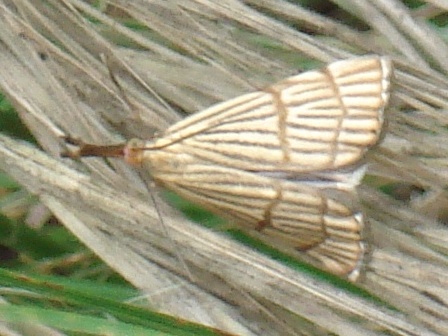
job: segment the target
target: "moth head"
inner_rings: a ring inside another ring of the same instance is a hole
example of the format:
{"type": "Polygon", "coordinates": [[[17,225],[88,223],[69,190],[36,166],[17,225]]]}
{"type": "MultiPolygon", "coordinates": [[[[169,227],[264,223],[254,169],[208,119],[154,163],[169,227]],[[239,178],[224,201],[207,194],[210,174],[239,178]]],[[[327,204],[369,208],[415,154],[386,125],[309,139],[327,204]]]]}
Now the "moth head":
{"type": "Polygon", "coordinates": [[[130,164],[134,166],[140,166],[142,163],[144,158],[145,146],[145,141],[144,141],[140,139],[131,139],[131,140],[127,142],[123,149],[123,153],[125,161],[130,164]]]}

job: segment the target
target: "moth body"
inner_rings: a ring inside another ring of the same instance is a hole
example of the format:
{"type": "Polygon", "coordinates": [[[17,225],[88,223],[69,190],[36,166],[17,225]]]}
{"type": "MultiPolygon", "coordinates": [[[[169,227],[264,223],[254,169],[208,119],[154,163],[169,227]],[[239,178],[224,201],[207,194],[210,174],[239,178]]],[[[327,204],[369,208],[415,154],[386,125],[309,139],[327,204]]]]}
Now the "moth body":
{"type": "Polygon", "coordinates": [[[148,168],[156,182],[184,197],[232,220],[246,229],[249,233],[290,252],[299,251],[309,259],[329,271],[355,280],[358,276],[366,248],[363,239],[364,220],[358,205],[355,188],[365,173],[364,154],[379,142],[384,122],[384,110],[388,102],[392,69],[391,61],[387,57],[369,56],[333,63],[320,70],[310,71],[286,79],[263,90],[247,94],[213,106],[172,125],[161,138],[148,142],[131,141],[124,149],[124,156],[131,163],[140,162],[148,168]]]}

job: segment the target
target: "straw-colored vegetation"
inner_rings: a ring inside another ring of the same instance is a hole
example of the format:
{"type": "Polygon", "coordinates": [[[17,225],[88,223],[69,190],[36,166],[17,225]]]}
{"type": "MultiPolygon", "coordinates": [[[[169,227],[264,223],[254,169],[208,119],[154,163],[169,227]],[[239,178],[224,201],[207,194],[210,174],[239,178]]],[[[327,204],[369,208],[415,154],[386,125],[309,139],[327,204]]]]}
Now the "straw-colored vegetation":
{"type": "MultiPolygon", "coordinates": [[[[169,334],[215,334],[214,330],[197,327],[166,316],[150,315],[141,306],[240,335],[448,335],[448,232],[446,220],[448,173],[448,117],[448,55],[445,2],[431,0],[413,5],[396,0],[274,1],[200,0],[108,1],[54,0],[0,1],[0,89],[39,144],[39,148],[10,136],[12,130],[3,128],[0,137],[0,168],[26,189],[0,179],[7,196],[0,198],[0,209],[10,217],[0,217],[15,234],[3,231],[2,244],[19,254],[12,267],[0,269],[3,303],[0,308],[0,333],[15,332],[22,335],[79,334],[142,335],[155,330],[169,334]],[[394,63],[395,71],[385,139],[366,159],[370,164],[360,195],[368,222],[366,238],[371,248],[362,278],[356,287],[291,260],[254,243],[238,234],[226,235],[221,224],[212,230],[191,222],[156,195],[147,173],[127,166],[122,160],[83,159],[79,162],[59,157],[65,146],[62,136],[69,135],[96,144],[118,143],[130,137],[149,139],[186,115],[247,92],[262,88],[284,77],[336,60],[366,54],[390,55],[394,63]],[[133,291],[72,240],[54,243],[54,239],[69,237],[48,224],[40,229],[18,228],[24,222],[11,219],[16,209],[26,209],[29,223],[40,223],[43,206],[84,244],[139,291],[133,291]],[[63,255],[37,255],[49,246],[59,246],[63,255]],[[60,270],[70,275],[68,280],[54,274],[60,270]],[[135,301],[127,306],[121,302],[132,297],[135,301]],[[85,278],[95,278],[100,282],[90,283],[85,278]],[[53,274],[43,279],[38,273],[53,274]],[[119,84],[111,79],[111,71],[119,84]]],[[[9,112],[0,112],[0,125],[5,121],[9,112]]]]}

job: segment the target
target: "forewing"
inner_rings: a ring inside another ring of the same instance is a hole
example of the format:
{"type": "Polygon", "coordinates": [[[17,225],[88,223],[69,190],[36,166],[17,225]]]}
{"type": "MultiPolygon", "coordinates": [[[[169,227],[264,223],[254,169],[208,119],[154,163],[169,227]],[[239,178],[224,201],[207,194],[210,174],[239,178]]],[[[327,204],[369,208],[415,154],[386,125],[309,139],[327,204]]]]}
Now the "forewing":
{"type": "Polygon", "coordinates": [[[336,62],[319,71],[310,71],[284,80],[262,91],[251,93],[217,105],[196,114],[178,123],[169,129],[163,138],[154,143],[157,148],[169,146],[171,151],[187,150],[201,160],[246,171],[303,173],[336,169],[352,165],[361,159],[367,150],[378,142],[384,119],[384,109],[388,101],[391,71],[391,64],[387,58],[371,56],[336,62]]]}
{"type": "Polygon", "coordinates": [[[384,110],[389,98],[391,67],[390,61],[386,58],[370,57],[337,62],[331,64],[326,68],[320,71],[310,72],[288,79],[274,86],[274,90],[279,92],[278,105],[280,111],[283,106],[285,113],[285,156],[288,162],[295,163],[304,163],[310,170],[335,169],[350,165],[358,161],[370,147],[378,143],[384,121],[384,110]]]}
{"type": "Polygon", "coordinates": [[[157,181],[178,194],[223,216],[232,219],[248,232],[289,253],[299,251],[308,260],[333,273],[349,277],[355,280],[362,262],[364,247],[362,240],[363,223],[361,214],[358,210],[354,191],[345,191],[334,188],[317,188],[288,181],[271,178],[252,173],[225,167],[209,165],[203,162],[196,162],[184,166],[178,171],[175,166],[170,169],[157,170],[155,177],[157,181]]]}

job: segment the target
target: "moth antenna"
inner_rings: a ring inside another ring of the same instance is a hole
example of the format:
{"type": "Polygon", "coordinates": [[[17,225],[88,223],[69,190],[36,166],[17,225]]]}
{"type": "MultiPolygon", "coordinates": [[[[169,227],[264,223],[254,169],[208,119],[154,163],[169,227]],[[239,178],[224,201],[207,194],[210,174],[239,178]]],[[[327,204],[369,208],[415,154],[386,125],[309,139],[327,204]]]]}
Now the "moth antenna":
{"type": "Polygon", "coordinates": [[[120,96],[124,101],[130,110],[135,111],[137,110],[136,106],[129,100],[123,88],[117,79],[115,75],[112,70],[112,65],[110,59],[111,58],[104,54],[100,55],[102,61],[104,62],[107,68],[108,74],[111,80],[118,90],[120,94],[120,96]]]}
{"type": "MultiPolygon", "coordinates": [[[[157,99],[158,102],[162,105],[168,110],[173,113],[176,113],[169,104],[154,90],[143,80],[140,77],[137,73],[124,62],[120,61],[120,65],[126,70],[126,73],[130,74],[135,81],[140,85],[148,92],[157,99]]],[[[120,93],[121,98],[125,101],[129,108],[134,111],[138,110],[134,104],[129,100],[125,91],[119,83],[117,79],[112,70],[112,64],[109,57],[102,53],[101,57],[103,61],[106,65],[108,70],[109,75],[112,81],[117,87],[120,93]]]]}

